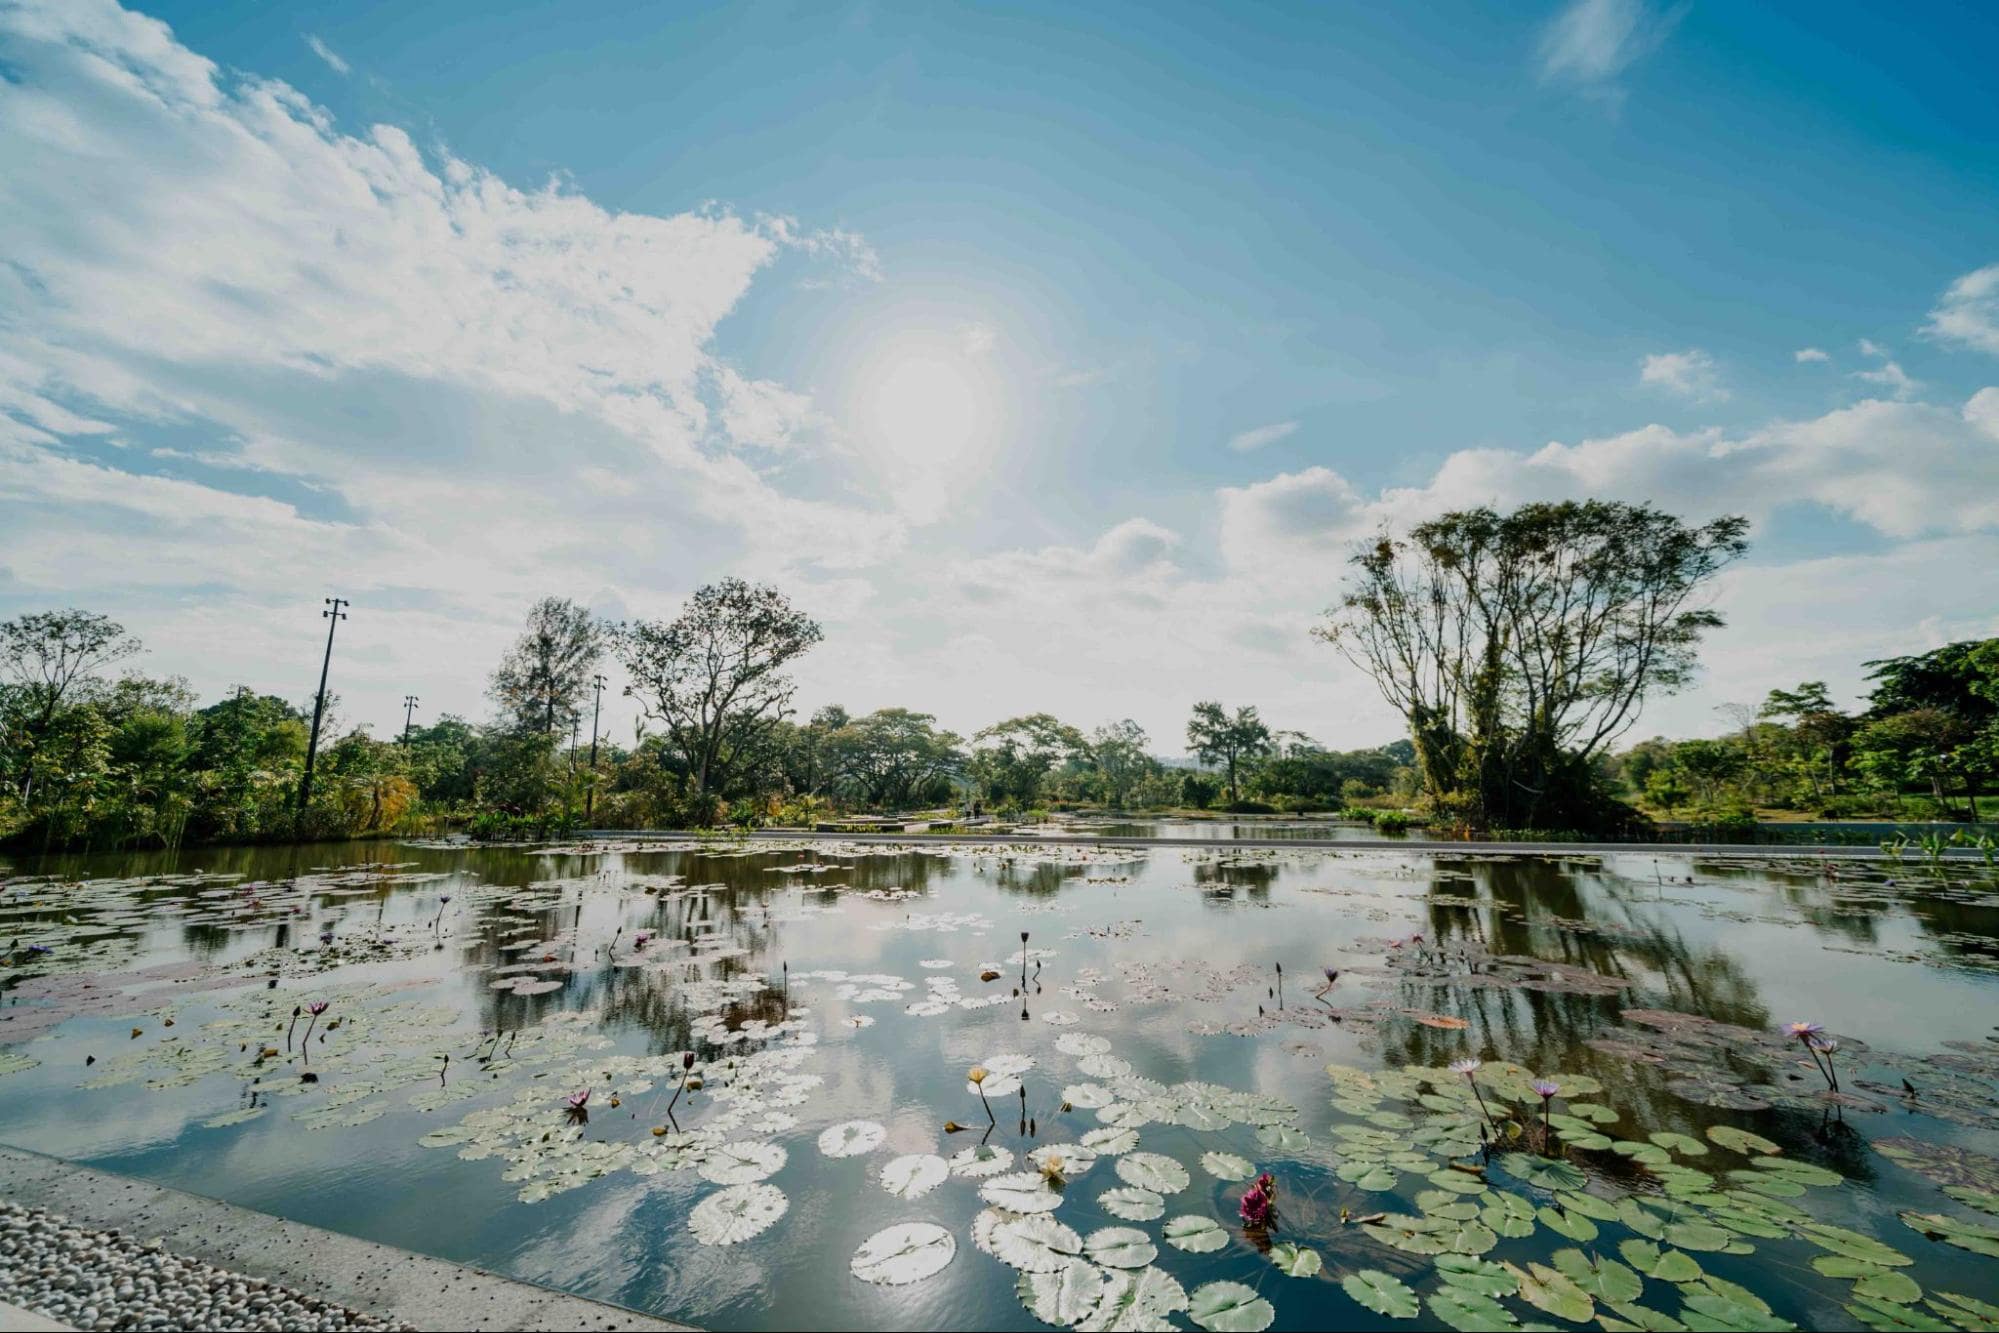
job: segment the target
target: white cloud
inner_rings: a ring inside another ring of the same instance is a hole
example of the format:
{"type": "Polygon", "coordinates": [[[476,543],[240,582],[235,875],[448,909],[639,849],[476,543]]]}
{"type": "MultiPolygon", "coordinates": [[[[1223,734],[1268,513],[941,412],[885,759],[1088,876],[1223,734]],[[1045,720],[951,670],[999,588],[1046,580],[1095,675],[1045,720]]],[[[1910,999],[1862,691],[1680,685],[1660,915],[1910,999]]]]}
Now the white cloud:
{"type": "Polygon", "coordinates": [[[1830,361],[1830,355],[1821,348],[1815,347],[1806,347],[1797,350],[1793,356],[1797,363],[1821,363],[1830,361]]]}
{"type": "Polygon", "coordinates": [[[1565,84],[1592,96],[1614,100],[1621,95],[1616,81],[1631,65],[1661,44],[1684,15],[1684,5],[1661,13],[1641,0],[1574,0],[1544,26],[1537,47],[1540,77],[1544,82],[1565,84]]]}
{"type": "Polygon", "coordinates": [[[1286,420],[1243,431],[1231,437],[1227,443],[1228,448],[1236,452],[1250,452],[1288,437],[1298,430],[1300,423],[1295,420],[1286,420]]]}
{"type": "Polygon", "coordinates": [[[347,61],[330,48],[326,42],[316,34],[307,34],[306,41],[311,50],[336,73],[345,76],[351,73],[351,66],[347,61]]]}
{"type": "Polygon", "coordinates": [[[1863,355],[1879,359],[1882,364],[1871,369],[1852,372],[1851,377],[1881,387],[1898,399],[1908,399],[1921,387],[1920,383],[1908,375],[1885,346],[1863,338],[1858,345],[1863,355]]]}
{"type": "MultiPolygon", "coordinates": [[[[177,43],[167,25],[102,0],[64,0],[0,8],[9,76],[0,86],[0,346],[0,589],[11,606],[84,603],[118,614],[157,645],[156,668],[189,670],[207,690],[269,670],[248,633],[171,657],[176,602],[226,603],[246,622],[272,623],[328,585],[356,600],[356,626],[397,618],[416,637],[391,656],[439,675],[469,645],[502,635],[528,601],[547,592],[596,588],[606,602],[656,614],[723,569],[787,580],[804,600],[902,547],[906,524],[857,485],[810,397],[728,365],[713,349],[714,330],[763,271],[787,259],[868,279],[880,268],[863,238],[715,209],[667,217],[614,212],[557,185],[525,190],[385,124],[350,134],[290,86],[226,72],[177,43]]],[[[464,679],[437,683],[436,698],[465,698],[464,679]]]]}
{"type": "Polygon", "coordinates": [[[1988,353],[1999,354],[1999,263],[1977,269],[1958,278],[1946,290],[1930,313],[1923,332],[1941,341],[1988,353]]]}
{"type": "Polygon", "coordinates": [[[1677,352],[1651,354],[1642,359],[1640,374],[1640,384],[1662,389],[1694,402],[1724,401],[1729,395],[1719,382],[1718,367],[1712,356],[1701,348],[1677,352]]]}

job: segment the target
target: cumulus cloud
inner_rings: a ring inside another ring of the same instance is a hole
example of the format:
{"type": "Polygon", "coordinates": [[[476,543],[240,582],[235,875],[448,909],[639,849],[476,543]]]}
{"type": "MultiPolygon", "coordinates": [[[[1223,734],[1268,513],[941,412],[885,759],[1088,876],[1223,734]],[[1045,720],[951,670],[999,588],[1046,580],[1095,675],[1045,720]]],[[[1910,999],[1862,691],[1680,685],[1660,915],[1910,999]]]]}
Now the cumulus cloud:
{"type": "Polygon", "coordinates": [[[1690,401],[1707,402],[1725,400],[1729,393],[1720,385],[1718,367],[1713,357],[1706,351],[1697,348],[1683,351],[1647,355],[1641,362],[1640,383],[1667,391],[1690,401]]]}
{"type": "Polygon", "coordinates": [[[1250,452],[1288,437],[1298,431],[1300,423],[1293,419],[1269,424],[1240,432],[1229,439],[1228,448],[1236,452],[1250,452]]]}
{"type": "Polygon", "coordinates": [[[1977,269],[1958,278],[1945,291],[1929,314],[1924,331],[1938,341],[1999,355],[1999,263],[1977,269]]]}
{"type": "MultiPolygon", "coordinates": [[[[120,615],[157,645],[156,669],[194,670],[209,689],[268,669],[247,633],[170,655],[185,633],[150,633],[163,593],[229,605],[242,621],[266,621],[333,581],[357,602],[356,626],[424,601],[425,617],[402,620],[433,677],[546,591],[596,587],[607,601],[658,612],[721,568],[792,579],[805,595],[901,549],[904,521],[844,483],[840,454],[808,396],[729,366],[713,348],[715,329],[763,272],[784,261],[871,278],[879,268],[864,238],[716,208],[666,217],[616,212],[557,184],[526,189],[386,124],[351,133],[289,85],[224,71],[179,43],[167,25],[104,0],[50,0],[0,8],[9,75],[0,91],[0,367],[0,581],[11,604],[87,603],[120,615]],[[789,491],[776,470],[815,458],[810,487],[789,491]]],[[[463,683],[436,680],[438,698],[463,695],[463,683]]]]}
{"type": "Polygon", "coordinates": [[[1886,390],[1893,398],[1904,399],[1911,397],[1921,386],[1919,382],[1910,377],[1893,357],[1889,349],[1868,339],[1860,339],[1858,345],[1862,354],[1877,359],[1881,364],[1869,369],[1852,372],[1852,377],[1886,390]]]}
{"type": "Polygon", "coordinates": [[[1797,350],[1794,354],[1794,358],[1797,363],[1822,363],[1830,360],[1829,354],[1821,348],[1815,347],[1806,347],[1797,350]]]}

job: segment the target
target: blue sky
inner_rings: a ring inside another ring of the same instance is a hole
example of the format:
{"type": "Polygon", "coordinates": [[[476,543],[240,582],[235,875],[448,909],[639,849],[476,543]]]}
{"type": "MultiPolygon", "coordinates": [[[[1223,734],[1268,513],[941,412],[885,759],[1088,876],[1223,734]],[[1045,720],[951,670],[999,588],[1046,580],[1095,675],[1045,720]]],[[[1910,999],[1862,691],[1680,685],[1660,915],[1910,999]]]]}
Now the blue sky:
{"type": "Polygon", "coordinates": [[[154,5],[0,5],[0,243],[0,421],[0,611],[77,601],[119,613],[194,682],[309,694],[310,614],[326,590],[356,598],[347,712],[386,730],[403,692],[477,716],[481,671],[529,600],[568,591],[614,615],[667,614],[691,586],[729,571],[777,579],[829,621],[829,642],[801,674],[808,702],[914,703],[962,729],[1041,706],[1086,725],[1133,715],[1171,750],[1189,701],[1219,694],[1340,745],[1385,739],[1393,720],[1307,630],[1357,535],[1453,504],[1597,493],[1755,519],[1757,552],[1720,593],[1736,624],[1716,639],[1700,691],[1654,708],[1647,727],[1716,731],[1716,708],[1810,676],[1857,688],[1859,659],[1999,630],[1999,599],[1968,574],[1998,553],[1999,303],[1991,83],[1999,14],[1984,7],[1654,5],[1621,0],[1538,6],[154,5]]]}

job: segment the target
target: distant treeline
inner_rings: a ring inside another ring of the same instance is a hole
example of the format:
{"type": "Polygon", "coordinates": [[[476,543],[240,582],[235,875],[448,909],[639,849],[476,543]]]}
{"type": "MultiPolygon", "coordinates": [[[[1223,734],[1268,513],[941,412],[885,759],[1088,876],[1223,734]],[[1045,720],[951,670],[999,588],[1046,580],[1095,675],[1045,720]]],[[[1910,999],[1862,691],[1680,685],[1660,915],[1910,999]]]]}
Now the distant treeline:
{"type": "Polygon", "coordinates": [[[1642,829],[1658,816],[1729,824],[1781,809],[1825,816],[1973,818],[1999,778],[1999,640],[1972,641],[1867,665],[1874,688],[1864,708],[1843,711],[1819,681],[1773,692],[1722,739],[1619,745],[1649,697],[1689,686],[1703,636],[1722,622],[1700,599],[1715,573],[1746,550],[1745,521],[1726,517],[1695,528],[1649,507],[1589,501],[1455,512],[1358,546],[1341,596],[1316,632],[1370,677],[1407,724],[1405,738],[1364,750],[1332,751],[1299,732],[1272,729],[1252,706],[1194,703],[1183,738],[1201,769],[1163,766],[1139,724],[1121,719],[1087,731],[1043,712],[1001,720],[965,738],[937,727],[934,716],[894,706],[858,716],[833,706],[799,720],[790,666],[822,639],[821,626],[776,588],[729,579],[699,589],[673,620],[605,623],[567,598],[541,600],[488,680],[494,714],[479,724],[453,715],[387,740],[339,723],[338,697],[326,696],[310,800],[300,805],[314,708],[241,688],[204,707],[185,682],[130,671],[140,644],[109,618],[79,609],[28,615],[0,624],[0,840],[27,847],[138,847],[214,841],[365,836],[463,826],[482,836],[524,836],[593,823],[627,828],[815,821],[840,813],[939,809],[1019,818],[1057,807],[1264,812],[1345,810],[1392,826],[1413,817],[1448,832],[1642,829]],[[642,718],[632,745],[591,738],[606,660],[617,661],[642,718]]]}

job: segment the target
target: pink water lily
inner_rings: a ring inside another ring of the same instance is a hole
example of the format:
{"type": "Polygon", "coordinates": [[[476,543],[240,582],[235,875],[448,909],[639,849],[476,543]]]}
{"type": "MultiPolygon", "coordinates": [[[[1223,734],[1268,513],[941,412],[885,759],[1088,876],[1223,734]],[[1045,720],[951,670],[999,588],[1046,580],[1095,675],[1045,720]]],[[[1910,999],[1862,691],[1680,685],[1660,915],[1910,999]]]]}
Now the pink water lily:
{"type": "Polygon", "coordinates": [[[1258,1176],[1242,1195],[1239,1205],[1239,1214],[1246,1228],[1258,1231],[1268,1226],[1273,1219],[1275,1186],[1274,1178],[1267,1172],[1258,1176]]]}

